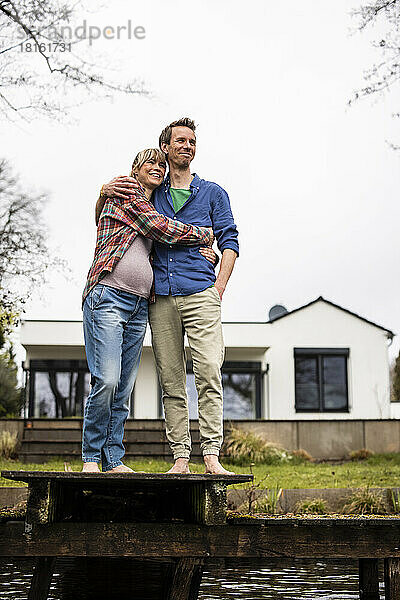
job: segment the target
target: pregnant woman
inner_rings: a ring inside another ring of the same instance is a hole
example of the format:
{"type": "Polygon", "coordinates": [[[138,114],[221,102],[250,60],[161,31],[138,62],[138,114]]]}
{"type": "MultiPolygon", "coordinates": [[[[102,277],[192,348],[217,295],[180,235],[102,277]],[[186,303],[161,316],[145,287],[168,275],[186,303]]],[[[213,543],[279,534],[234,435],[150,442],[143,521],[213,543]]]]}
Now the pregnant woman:
{"type": "Polygon", "coordinates": [[[99,462],[104,472],[111,473],[133,471],[121,462],[125,452],[123,444],[124,425],[129,411],[129,400],[137,374],[148,317],[148,301],[153,302],[152,291],[153,275],[150,258],[153,239],[166,244],[182,244],[196,246],[209,246],[199,251],[213,263],[215,255],[211,249],[213,238],[211,229],[184,224],[174,219],[168,218],[155,211],[150,199],[154,189],[162,183],[166,168],[165,155],[159,149],[148,149],[139,153],[133,162],[131,175],[136,181],[135,186],[125,198],[107,198],[99,219],[95,254],[83,295],[83,321],[86,355],[91,377],[91,390],[85,406],[82,447],[83,472],[100,472],[99,462]]]}

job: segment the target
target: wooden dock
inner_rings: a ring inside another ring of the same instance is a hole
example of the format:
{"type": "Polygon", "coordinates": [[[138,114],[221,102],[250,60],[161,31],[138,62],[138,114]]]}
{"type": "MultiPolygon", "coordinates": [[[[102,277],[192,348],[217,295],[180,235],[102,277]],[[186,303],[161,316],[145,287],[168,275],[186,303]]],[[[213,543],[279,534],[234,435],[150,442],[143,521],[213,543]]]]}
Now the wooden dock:
{"type": "MultiPolygon", "coordinates": [[[[359,558],[360,576],[360,599],[365,600],[379,600],[378,581],[378,559],[385,559],[385,600],[400,600],[400,517],[327,517],[313,518],[279,517],[263,518],[226,515],[226,489],[228,485],[251,480],[251,476],[230,476],[138,474],[99,475],[76,473],[17,472],[2,472],[3,477],[29,482],[29,496],[25,523],[9,522],[0,526],[0,556],[39,557],[32,583],[30,600],[46,600],[56,557],[104,558],[104,564],[116,558],[131,560],[135,565],[151,561],[169,565],[163,571],[164,584],[159,596],[152,595],[153,600],[196,600],[200,584],[203,565],[208,559],[229,558],[241,559],[277,557],[294,558],[359,558]]],[[[145,585],[146,571],[143,567],[141,577],[145,585]]],[[[119,575],[110,568],[110,577],[119,575]]]]}

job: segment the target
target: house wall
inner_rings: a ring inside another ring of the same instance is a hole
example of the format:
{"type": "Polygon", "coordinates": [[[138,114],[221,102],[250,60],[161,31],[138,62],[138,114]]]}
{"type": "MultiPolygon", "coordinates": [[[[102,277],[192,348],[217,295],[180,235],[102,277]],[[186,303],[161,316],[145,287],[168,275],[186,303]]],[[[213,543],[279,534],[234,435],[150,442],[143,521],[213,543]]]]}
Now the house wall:
{"type": "MultiPolygon", "coordinates": [[[[391,404],[389,394],[388,342],[385,331],[328,304],[322,300],[272,323],[223,323],[227,361],[261,361],[264,371],[269,367],[269,371],[263,378],[263,393],[262,418],[270,420],[308,420],[381,419],[400,418],[400,404],[391,404]],[[295,376],[293,351],[295,347],[341,347],[350,349],[348,364],[349,403],[350,411],[343,413],[295,413],[295,376]]],[[[30,359],[48,358],[83,359],[85,355],[83,343],[82,322],[41,322],[27,321],[22,324],[21,340],[27,351],[27,364],[30,359]]],[[[135,388],[135,419],[159,418],[158,381],[151,346],[150,331],[146,332],[143,354],[135,388]]]]}
{"type": "Polygon", "coordinates": [[[392,417],[390,403],[388,357],[387,349],[388,341],[384,331],[331,306],[323,302],[319,302],[293,314],[272,323],[269,333],[270,347],[266,356],[269,366],[270,406],[270,419],[312,419],[323,420],[340,419],[384,419],[392,417]],[[294,349],[299,347],[350,348],[348,366],[349,412],[337,413],[295,413],[295,388],[294,349]]]}
{"type": "Polygon", "coordinates": [[[395,402],[397,403],[391,403],[390,406],[390,418],[393,419],[399,419],[400,421],[400,402],[395,402]]]}
{"type": "Polygon", "coordinates": [[[83,330],[82,321],[33,321],[27,320],[22,322],[20,332],[21,344],[25,347],[40,347],[40,344],[44,344],[46,347],[69,346],[79,347],[83,349],[84,343],[83,330]]]}

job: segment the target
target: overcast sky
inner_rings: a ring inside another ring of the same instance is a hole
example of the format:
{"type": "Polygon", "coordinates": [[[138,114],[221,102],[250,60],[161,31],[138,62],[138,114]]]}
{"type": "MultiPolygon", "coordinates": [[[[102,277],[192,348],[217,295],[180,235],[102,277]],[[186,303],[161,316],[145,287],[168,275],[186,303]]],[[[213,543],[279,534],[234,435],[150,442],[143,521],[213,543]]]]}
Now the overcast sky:
{"type": "MultiPolygon", "coordinates": [[[[116,26],[131,23],[146,28],[145,39],[100,40],[93,43],[93,55],[100,65],[117,65],[127,79],[141,77],[152,94],[148,97],[115,97],[113,101],[93,100],[72,113],[75,122],[37,122],[17,127],[8,124],[2,134],[2,156],[8,157],[29,187],[50,192],[50,201],[45,211],[51,234],[51,243],[68,262],[74,275],[71,282],[58,275],[31,302],[25,318],[81,319],[80,296],[93,255],[95,239],[94,206],[101,184],[118,174],[128,173],[134,154],[145,147],[156,146],[160,130],[173,119],[188,115],[198,123],[198,150],[192,169],[202,177],[219,183],[228,191],[240,235],[241,253],[223,300],[223,320],[266,321],[270,307],[279,302],[291,310],[321,295],[400,334],[399,229],[400,152],[393,152],[385,140],[400,141],[400,128],[390,114],[399,108],[399,88],[385,98],[359,102],[349,108],[346,102],[363,83],[362,72],[381,55],[370,47],[370,35],[349,35],[349,29],[357,24],[350,18],[351,0],[288,0],[280,3],[269,0],[184,0],[114,0],[111,8],[103,8],[87,17],[91,24],[116,26]]],[[[391,352],[399,350],[396,339],[391,352]]]]}

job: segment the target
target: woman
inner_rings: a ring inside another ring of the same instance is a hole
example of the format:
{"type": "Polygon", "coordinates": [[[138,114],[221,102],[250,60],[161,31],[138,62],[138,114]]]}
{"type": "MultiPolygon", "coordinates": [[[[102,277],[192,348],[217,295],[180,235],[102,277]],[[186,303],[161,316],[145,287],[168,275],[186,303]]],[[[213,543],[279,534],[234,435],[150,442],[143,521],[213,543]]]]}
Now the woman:
{"type": "MultiPolygon", "coordinates": [[[[164,155],[159,149],[148,149],[139,153],[133,162],[131,176],[137,180],[129,198],[110,198],[106,200],[98,225],[96,248],[83,296],[83,320],[86,354],[91,377],[91,389],[85,408],[82,448],[83,472],[100,472],[98,463],[102,462],[102,470],[109,473],[133,471],[121,462],[125,452],[122,444],[125,423],[129,410],[129,400],[137,374],[148,317],[148,300],[152,301],[152,290],[153,276],[150,258],[152,239],[168,244],[202,245],[212,246],[213,236],[211,229],[184,224],[174,219],[170,219],[156,212],[150,200],[152,192],[164,179],[166,164],[164,155]]],[[[200,248],[200,252],[213,263],[215,255],[211,248],[200,248]]]]}

